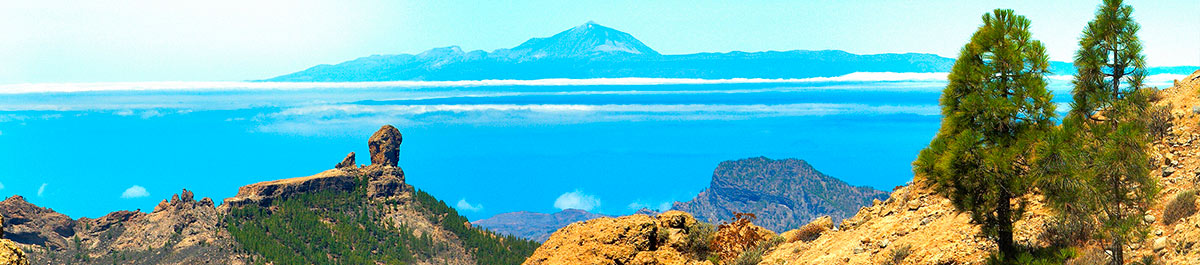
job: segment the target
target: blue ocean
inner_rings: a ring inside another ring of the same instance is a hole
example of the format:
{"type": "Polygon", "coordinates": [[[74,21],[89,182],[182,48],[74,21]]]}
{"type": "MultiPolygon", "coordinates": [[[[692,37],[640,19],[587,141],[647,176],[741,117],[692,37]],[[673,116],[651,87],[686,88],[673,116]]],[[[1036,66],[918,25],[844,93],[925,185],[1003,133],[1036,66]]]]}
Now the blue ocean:
{"type": "MultiPolygon", "coordinates": [[[[921,80],[913,81],[838,81],[673,83],[496,84],[482,83],[432,83],[423,85],[347,84],[283,86],[259,83],[207,86],[203,84],[105,84],[101,88],[0,94],[0,196],[23,195],[28,201],[75,217],[98,217],[115,210],[151,211],[158,202],[185,188],[217,201],[235,195],[238,187],[256,182],[311,175],[333,167],[349,152],[357,152],[359,164],[369,163],[367,138],[383,124],[394,124],[403,134],[400,163],[409,183],[447,202],[473,221],[510,211],[555,212],[557,199],[569,192],[592,200],[591,212],[626,215],[641,207],[664,208],[674,201],[687,201],[708,186],[714,168],[722,161],[761,156],[804,159],[823,172],[852,184],[888,190],[912,180],[911,163],[939,129],[938,99],[946,81],[921,80]],[[144,194],[124,194],[134,185],[146,189],[144,194]]],[[[1069,81],[1052,82],[1056,102],[1069,101],[1069,81]]]]}

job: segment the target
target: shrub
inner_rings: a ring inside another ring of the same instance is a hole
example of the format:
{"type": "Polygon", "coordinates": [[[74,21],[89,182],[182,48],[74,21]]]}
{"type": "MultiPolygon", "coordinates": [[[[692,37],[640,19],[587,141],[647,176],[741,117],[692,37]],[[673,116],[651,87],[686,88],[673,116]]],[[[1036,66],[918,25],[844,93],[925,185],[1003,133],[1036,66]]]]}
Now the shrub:
{"type": "Polygon", "coordinates": [[[1087,265],[1106,264],[1110,263],[1110,260],[1106,254],[1098,249],[1092,249],[1089,251],[1084,251],[1079,255],[1073,258],[1066,261],[1063,265],[1087,265]]]}
{"type": "Polygon", "coordinates": [[[712,250],[712,244],[716,231],[714,225],[702,222],[695,222],[695,223],[686,228],[687,234],[682,252],[691,255],[693,259],[699,260],[708,258],[712,250]]]}
{"type": "Polygon", "coordinates": [[[734,260],[729,264],[736,265],[755,265],[761,262],[763,256],[768,250],[786,241],[782,236],[775,236],[770,239],[760,242],[754,247],[743,252],[734,260]]]}
{"type": "Polygon", "coordinates": [[[903,260],[907,258],[911,253],[911,246],[906,244],[899,246],[891,251],[889,258],[884,264],[893,265],[902,264],[903,260]]]}
{"type": "Polygon", "coordinates": [[[1150,106],[1146,108],[1146,115],[1142,116],[1146,119],[1147,128],[1147,132],[1151,136],[1157,138],[1162,138],[1167,135],[1172,125],[1172,118],[1170,111],[1172,108],[1172,104],[1168,104],[1163,106],[1150,106]]]}
{"type": "Polygon", "coordinates": [[[1084,214],[1065,214],[1048,223],[1044,232],[1040,235],[1045,242],[1049,242],[1052,245],[1061,247],[1082,245],[1089,241],[1097,230],[1092,216],[1084,214]]]}
{"type": "Polygon", "coordinates": [[[787,242],[804,241],[811,241],[816,239],[823,233],[831,229],[833,225],[832,220],[829,216],[823,216],[797,229],[785,232],[781,235],[786,239],[787,242]]]}
{"type": "Polygon", "coordinates": [[[1197,212],[1197,208],[1195,204],[1197,190],[1188,190],[1178,193],[1165,207],[1163,215],[1163,221],[1165,225],[1170,225],[1179,220],[1191,216],[1197,212]]]}
{"type": "Polygon", "coordinates": [[[714,252],[724,261],[730,261],[738,257],[741,253],[754,247],[760,242],[765,241],[767,235],[761,227],[755,226],[750,222],[757,217],[751,213],[740,213],[734,212],[734,219],[730,222],[719,225],[715,236],[711,244],[714,252]]]}

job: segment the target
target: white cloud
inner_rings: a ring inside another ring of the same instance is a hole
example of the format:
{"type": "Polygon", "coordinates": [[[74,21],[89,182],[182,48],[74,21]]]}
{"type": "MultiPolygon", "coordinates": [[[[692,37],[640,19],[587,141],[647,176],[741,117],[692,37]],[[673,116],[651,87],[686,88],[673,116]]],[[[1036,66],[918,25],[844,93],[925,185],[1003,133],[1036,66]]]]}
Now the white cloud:
{"type": "Polygon", "coordinates": [[[483,210],[483,205],[479,204],[472,204],[466,201],[464,197],[457,202],[456,207],[458,210],[462,211],[466,211],[477,212],[483,210]]]}
{"type": "Polygon", "coordinates": [[[134,185],[122,192],[121,198],[126,199],[146,197],[150,195],[147,190],[143,187],[138,185],[134,185]]]}
{"type": "Polygon", "coordinates": [[[580,190],[575,190],[575,191],[562,194],[555,201],[553,206],[561,210],[570,209],[577,209],[587,211],[591,211],[601,206],[601,200],[592,195],[584,193],[580,190]]]}
{"type": "Polygon", "coordinates": [[[43,196],[45,190],[48,184],[49,183],[43,183],[38,189],[36,194],[40,197],[43,196]]]}
{"type": "Polygon", "coordinates": [[[0,189],[4,189],[5,187],[2,182],[1,184],[0,182],[0,189]]]}

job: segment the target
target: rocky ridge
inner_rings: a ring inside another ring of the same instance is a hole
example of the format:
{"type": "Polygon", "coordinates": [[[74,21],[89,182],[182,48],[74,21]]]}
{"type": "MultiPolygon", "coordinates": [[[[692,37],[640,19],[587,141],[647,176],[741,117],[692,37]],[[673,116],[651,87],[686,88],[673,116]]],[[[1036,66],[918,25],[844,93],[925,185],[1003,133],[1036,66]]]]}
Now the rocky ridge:
{"type": "MultiPolygon", "coordinates": [[[[461,231],[450,231],[442,222],[448,214],[432,212],[437,207],[418,199],[418,192],[410,185],[406,184],[403,170],[397,166],[401,136],[398,130],[391,126],[383,126],[369,141],[373,165],[354,166],[354,154],[350,153],[337,167],[311,176],[254,183],[239,188],[237,195],[228,199],[218,208],[210,198],[195,199],[193,193],[185,189],[160,203],[149,213],[139,211],[116,211],[102,217],[73,220],[65,215],[26,202],[23,197],[14,196],[0,202],[0,211],[5,227],[3,237],[13,239],[0,241],[0,265],[7,258],[28,256],[34,264],[248,264],[264,259],[257,253],[247,251],[229,231],[225,219],[235,209],[252,206],[261,207],[269,211],[277,207],[271,203],[307,194],[328,191],[339,192],[362,191],[365,209],[347,209],[353,211],[372,212],[370,222],[393,228],[403,227],[417,237],[436,247],[435,251],[414,257],[413,264],[475,264],[475,258],[459,235],[461,231]],[[5,248],[17,251],[8,253],[5,248]]],[[[514,239],[487,234],[494,240],[514,239]]]]}
{"type": "Polygon", "coordinates": [[[721,162],[714,171],[710,186],[689,202],[676,202],[671,209],[692,213],[697,219],[712,223],[730,220],[733,212],[754,213],[757,217],[754,224],[779,232],[795,229],[821,216],[831,216],[835,222],[851,216],[859,207],[870,205],[873,200],[888,199],[888,193],[864,186],[851,186],[845,182],[819,172],[806,162],[798,159],[775,160],[763,157],[721,162]]]}

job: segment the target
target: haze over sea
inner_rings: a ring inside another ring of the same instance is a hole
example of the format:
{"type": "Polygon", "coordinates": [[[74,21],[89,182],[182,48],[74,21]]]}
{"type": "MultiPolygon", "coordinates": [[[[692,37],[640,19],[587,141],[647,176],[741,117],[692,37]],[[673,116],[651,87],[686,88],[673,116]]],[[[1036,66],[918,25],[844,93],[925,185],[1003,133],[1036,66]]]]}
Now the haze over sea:
{"type": "MultiPolygon", "coordinates": [[[[353,150],[361,165],[369,162],[366,139],[382,124],[394,124],[404,135],[400,166],[405,170],[408,182],[459,208],[471,221],[510,211],[552,212],[567,205],[607,214],[628,214],[641,207],[662,208],[671,202],[689,200],[708,185],[713,168],[721,161],[757,156],[804,159],[823,172],[853,184],[889,190],[912,179],[911,162],[937,131],[939,122],[938,98],[945,83],[945,74],[857,73],[842,77],[786,80],[613,79],[569,80],[340,83],[184,82],[0,85],[0,146],[15,152],[0,152],[0,196],[23,195],[31,202],[76,217],[96,217],[121,209],[149,211],[160,201],[184,188],[217,201],[234,195],[239,186],[262,181],[311,175],[330,168],[353,150]]],[[[1069,100],[1069,77],[1054,77],[1050,83],[1061,113],[1069,100]]],[[[1168,84],[1174,75],[1151,76],[1152,86],[1168,84]]]]}

